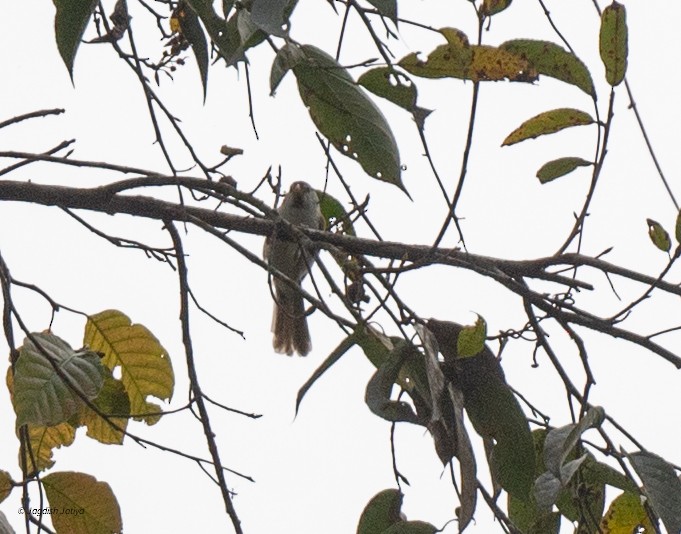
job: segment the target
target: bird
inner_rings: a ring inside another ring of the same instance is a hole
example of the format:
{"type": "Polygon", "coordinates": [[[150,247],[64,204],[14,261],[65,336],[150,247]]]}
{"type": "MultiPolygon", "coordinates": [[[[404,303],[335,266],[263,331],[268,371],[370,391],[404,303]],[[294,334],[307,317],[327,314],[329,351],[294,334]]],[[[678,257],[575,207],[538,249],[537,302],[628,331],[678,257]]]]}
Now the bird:
{"type": "MultiPolygon", "coordinates": [[[[274,292],[274,306],[272,323],[273,345],[275,352],[291,355],[295,352],[304,357],[310,352],[312,347],[303,298],[299,291],[301,283],[309,271],[314,261],[314,252],[304,249],[299,242],[277,237],[276,232],[265,240],[263,255],[269,266],[281,272],[298,284],[298,288],[293,287],[275,276],[273,280],[274,292]]],[[[324,229],[325,221],[321,211],[317,192],[307,182],[297,181],[292,183],[283,201],[277,210],[281,218],[292,224],[315,229],[324,229]]]]}

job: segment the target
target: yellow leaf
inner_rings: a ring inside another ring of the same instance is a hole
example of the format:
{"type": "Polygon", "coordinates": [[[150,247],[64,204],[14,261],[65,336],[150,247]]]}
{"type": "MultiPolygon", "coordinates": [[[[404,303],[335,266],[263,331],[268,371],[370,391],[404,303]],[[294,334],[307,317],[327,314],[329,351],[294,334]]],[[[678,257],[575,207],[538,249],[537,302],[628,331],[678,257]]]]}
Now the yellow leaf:
{"type": "Polygon", "coordinates": [[[75,439],[75,428],[68,423],[64,422],[54,426],[48,427],[31,425],[31,424],[26,425],[28,430],[30,451],[26,451],[26,465],[29,473],[35,473],[49,468],[54,465],[53,454],[53,449],[71,445],[75,439]]]}
{"type": "Polygon", "coordinates": [[[613,500],[607,512],[601,520],[600,529],[603,534],[630,534],[634,532],[641,532],[641,534],[651,534],[655,531],[641,502],[641,497],[635,493],[625,492],[613,500]],[[636,530],[642,526],[644,530],[636,530]]]}
{"type": "Polygon", "coordinates": [[[172,396],[174,385],[174,376],[169,355],[149,330],[142,325],[132,324],[129,318],[118,310],[107,310],[89,317],[85,329],[84,343],[92,350],[103,353],[102,363],[113,371],[119,366],[121,370],[121,380],[129,397],[131,414],[140,414],[136,419],[144,420],[148,425],[158,422],[160,407],[147,401],[148,395],[163,400],[169,400],[172,396]]]}
{"type": "Polygon", "coordinates": [[[527,139],[535,138],[539,136],[554,133],[566,128],[575,126],[592,124],[595,120],[587,113],[576,109],[568,108],[561,108],[542,113],[526,121],[515,130],[503,141],[502,146],[506,146],[514,144],[527,139]]]}

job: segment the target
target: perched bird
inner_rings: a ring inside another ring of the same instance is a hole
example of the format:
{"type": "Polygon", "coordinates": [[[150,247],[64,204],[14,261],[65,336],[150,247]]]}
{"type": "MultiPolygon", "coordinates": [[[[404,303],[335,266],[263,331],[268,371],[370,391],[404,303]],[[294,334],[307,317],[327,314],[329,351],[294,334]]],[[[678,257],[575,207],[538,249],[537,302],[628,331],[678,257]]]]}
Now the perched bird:
{"type": "MultiPolygon", "coordinates": [[[[306,318],[304,301],[302,296],[297,289],[274,277],[273,280],[275,301],[272,325],[273,339],[273,346],[276,352],[291,355],[295,352],[304,357],[311,351],[311,341],[306,318]]],[[[303,250],[300,243],[279,238],[275,234],[266,239],[263,254],[266,261],[273,267],[300,284],[309,271],[314,259],[313,251],[303,250]]],[[[319,204],[317,192],[306,182],[299,181],[292,184],[278,211],[282,218],[290,223],[316,229],[323,229],[325,225],[319,204]]]]}

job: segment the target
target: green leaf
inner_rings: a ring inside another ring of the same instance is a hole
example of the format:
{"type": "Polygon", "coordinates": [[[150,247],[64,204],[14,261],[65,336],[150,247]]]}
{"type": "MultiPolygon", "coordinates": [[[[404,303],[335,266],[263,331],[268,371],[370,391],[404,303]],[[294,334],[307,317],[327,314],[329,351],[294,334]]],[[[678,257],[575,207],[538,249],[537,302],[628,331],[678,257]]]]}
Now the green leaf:
{"type": "Polygon", "coordinates": [[[666,252],[669,252],[671,248],[671,240],[669,235],[662,225],[656,221],[651,219],[646,219],[647,224],[648,226],[649,236],[654,245],[659,249],[666,252]]]}
{"type": "Polygon", "coordinates": [[[382,16],[389,18],[396,26],[398,23],[397,4],[397,0],[367,0],[370,4],[374,6],[382,16]]]}
{"type": "Polygon", "coordinates": [[[481,8],[481,13],[485,16],[491,16],[503,11],[509,7],[512,1],[513,0],[483,0],[481,8]]]}
{"type": "Polygon", "coordinates": [[[341,203],[336,198],[325,192],[317,191],[320,202],[320,208],[326,224],[326,229],[340,234],[355,236],[354,228],[351,220],[347,212],[341,203]]]}
{"type": "Polygon", "coordinates": [[[404,521],[395,524],[384,531],[382,534],[434,534],[440,531],[436,527],[429,523],[421,521],[404,521]]]}
{"type": "Polygon", "coordinates": [[[177,16],[182,33],[191,46],[197,62],[203,88],[203,95],[205,101],[207,89],[207,82],[209,61],[207,41],[204,32],[194,11],[189,8],[183,1],[178,7],[177,11],[177,16]]]}
{"type": "Polygon", "coordinates": [[[50,507],[62,510],[74,510],[72,514],[63,513],[51,515],[50,517],[57,532],[68,532],[74,534],[108,534],[122,532],[122,522],[120,508],[111,488],[107,483],[98,481],[90,475],[74,472],[56,472],[43,477],[42,482],[50,507]]]}
{"type": "Polygon", "coordinates": [[[463,358],[474,356],[480,353],[485,346],[486,332],[486,321],[479,314],[475,326],[466,326],[459,334],[457,340],[457,349],[458,357],[463,358]]]}
{"type": "Polygon", "coordinates": [[[621,83],[625,76],[627,67],[628,43],[628,31],[626,23],[626,13],[625,6],[614,1],[602,11],[599,45],[600,43],[600,55],[606,70],[606,80],[610,85],[615,86],[621,83]]]}
{"type": "Polygon", "coordinates": [[[348,72],[330,56],[321,50],[311,45],[305,45],[301,47],[306,59],[292,68],[296,76],[301,97],[318,129],[342,154],[359,162],[365,172],[374,178],[396,185],[406,192],[400,177],[401,172],[399,151],[391,129],[380,110],[353,81],[348,72]]]}
{"type": "Polygon", "coordinates": [[[638,493],[639,489],[635,482],[609,465],[597,461],[591,456],[583,468],[585,478],[592,482],[597,483],[604,484],[629,492],[638,493]]]}
{"type": "Polygon", "coordinates": [[[587,113],[576,109],[568,108],[561,108],[542,113],[526,121],[519,127],[515,130],[503,141],[502,146],[506,146],[543,135],[554,133],[569,127],[591,124],[595,122],[591,116],[587,113]]]}
{"type": "Polygon", "coordinates": [[[89,20],[92,15],[97,4],[97,0],[54,0],[56,8],[55,25],[55,31],[56,43],[61,56],[68,70],[70,76],[73,81],[73,68],[76,53],[89,20]]]}
{"type": "Polygon", "coordinates": [[[595,97],[595,88],[590,74],[585,64],[573,54],[552,42],[526,39],[517,39],[502,43],[499,48],[509,51],[530,62],[536,69],[539,74],[554,78],[577,87],[590,96],[595,97]]]}
{"type": "Polygon", "coordinates": [[[287,9],[289,6],[289,0],[253,0],[251,7],[251,19],[253,23],[268,34],[284,38],[288,32],[288,22],[287,9]]]}
{"type": "Polygon", "coordinates": [[[390,357],[378,368],[367,384],[365,398],[366,404],[373,413],[384,419],[394,422],[402,421],[422,425],[423,423],[410,405],[403,401],[391,400],[391,394],[393,385],[398,382],[398,377],[403,364],[410,353],[409,345],[398,346],[390,353],[390,357]]]}
{"type": "Polygon", "coordinates": [[[604,419],[604,412],[602,408],[598,407],[592,407],[587,412],[577,424],[569,424],[562,427],[551,430],[547,435],[544,445],[544,461],[547,469],[557,476],[561,476],[561,471],[566,460],[580,439],[582,434],[588,429],[599,427],[604,419]]]}
{"type": "Polygon", "coordinates": [[[280,48],[276,55],[271,68],[270,77],[270,94],[273,96],[278,86],[288,71],[294,67],[301,61],[306,58],[299,46],[287,44],[280,48]]]}
{"type": "Polygon", "coordinates": [[[677,215],[675,226],[675,235],[677,242],[681,243],[681,210],[677,215]]]}
{"type": "Polygon", "coordinates": [[[76,387],[88,400],[96,397],[103,384],[102,367],[98,355],[91,351],[75,351],[64,341],[52,334],[44,333],[34,333],[32,339],[26,338],[20,350],[20,354],[15,367],[14,382],[14,405],[17,416],[17,427],[29,422],[41,426],[52,426],[66,421],[83,406],[83,401],[70,387],[76,387]],[[54,366],[60,369],[58,373],[54,366]]]}
{"type": "Polygon", "coordinates": [[[669,533],[681,532],[681,483],[674,468],[662,458],[654,454],[642,451],[627,455],[643,485],[643,489],[648,499],[649,504],[662,521],[669,533]]]}
{"type": "Polygon", "coordinates": [[[298,412],[299,406],[307,392],[318,379],[329,369],[351,348],[356,344],[356,335],[352,334],[341,341],[341,342],[315,371],[312,375],[299,390],[297,395],[295,409],[296,415],[298,412]]]}
{"type": "Polygon", "coordinates": [[[395,489],[387,489],[380,492],[373,497],[365,507],[360,517],[357,530],[357,534],[383,534],[385,530],[394,524],[402,521],[400,514],[403,496],[399,490],[395,489]]]}
{"type": "Polygon", "coordinates": [[[641,496],[637,493],[625,492],[613,500],[607,512],[603,517],[600,525],[601,531],[605,534],[626,534],[637,532],[638,527],[643,527],[645,533],[656,531],[651,522],[641,501],[641,496]]]}
{"type": "Polygon", "coordinates": [[[542,184],[547,183],[555,179],[565,175],[573,171],[579,167],[592,165],[593,163],[578,157],[563,157],[546,163],[538,170],[536,176],[542,184]]]}
{"type": "MultiPolygon", "coordinates": [[[[110,416],[110,421],[123,430],[127,429],[128,418],[131,414],[129,397],[121,380],[115,379],[109,369],[105,367],[106,373],[103,386],[99,394],[93,401],[99,412],[110,416]]],[[[122,444],[124,437],[124,433],[114,428],[103,418],[97,413],[88,407],[84,407],[78,422],[87,427],[87,436],[105,444],[122,444]]]]}
{"type": "Polygon", "coordinates": [[[386,99],[412,113],[416,107],[417,91],[416,87],[410,79],[402,73],[389,67],[379,67],[370,70],[361,75],[357,83],[376,95],[386,99]]]}
{"type": "MultiPolygon", "coordinates": [[[[13,488],[13,481],[9,473],[3,470],[0,470],[0,502],[4,501],[8,497],[11,492],[13,488]]],[[[2,531],[0,528],[0,532],[2,531]]]]}
{"type": "Polygon", "coordinates": [[[158,423],[160,407],[146,400],[149,395],[162,400],[169,400],[172,396],[174,385],[174,375],[168,354],[149,330],[142,325],[132,324],[129,318],[118,310],[107,310],[89,317],[85,329],[84,344],[96,351],[105,354],[101,362],[113,371],[118,366],[121,370],[121,380],[130,399],[130,408],[133,414],[140,414],[135,419],[144,421],[148,424],[158,423]]]}

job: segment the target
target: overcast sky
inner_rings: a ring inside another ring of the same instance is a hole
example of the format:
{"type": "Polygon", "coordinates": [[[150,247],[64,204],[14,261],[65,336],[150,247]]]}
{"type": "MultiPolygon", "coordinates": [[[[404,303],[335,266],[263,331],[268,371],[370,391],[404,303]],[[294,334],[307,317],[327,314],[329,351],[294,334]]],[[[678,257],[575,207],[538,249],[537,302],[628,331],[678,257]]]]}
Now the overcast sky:
{"type": "MultiPolygon", "coordinates": [[[[191,227],[185,237],[192,287],[203,306],[245,334],[245,339],[220,328],[196,310],[192,311],[193,342],[204,391],[219,403],[264,416],[256,421],[216,409],[210,412],[225,465],[254,478],[255,483],[229,476],[236,508],[246,532],[352,533],[365,503],[378,491],[393,486],[388,423],[371,414],[362,399],[374,367],[354,348],[311,389],[294,420],[295,397],[298,389],[343,337],[320,312],[309,318],[314,350],[305,360],[273,354],[270,335],[271,301],[265,273],[216,240],[191,227]]],[[[81,45],[76,61],[73,87],[53,41],[53,3],[14,2],[3,9],[0,99],[3,119],[37,109],[64,107],[66,115],[30,121],[0,130],[0,150],[46,151],[65,139],[76,139],[74,157],[167,171],[153,135],[143,95],[132,73],[107,45],[81,45]]],[[[584,169],[543,187],[534,176],[541,164],[560,156],[593,157],[596,127],[575,128],[552,137],[500,148],[503,138],[530,116],[556,107],[575,107],[593,113],[592,101],[577,89],[547,78],[533,84],[483,83],[469,173],[460,208],[470,252],[517,259],[551,255],[563,242],[587,191],[590,170],[584,169]]],[[[115,307],[149,328],[169,351],[176,375],[175,396],[168,408],[180,407],[187,401],[187,381],[178,320],[178,283],[174,271],[136,251],[117,248],[90,233],[56,208],[9,204],[0,209],[0,249],[15,278],[38,285],[59,302],[91,314],[115,307]]],[[[273,52],[265,45],[249,53],[258,141],[250,127],[243,70],[211,68],[205,106],[193,56],[159,90],[205,162],[217,161],[223,144],[245,149],[227,169],[244,191],[252,189],[270,166],[282,166],[285,186],[301,178],[322,189],[325,159],[290,74],[270,99],[268,81],[273,52]]],[[[119,500],[126,532],[188,532],[227,522],[219,490],[193,462],[127,442],[121,447],[100,445],[79,430],[74,446],[55,452],[55,471],[82,471],[110,484],[119,500]]],[[[622,86],[618,92],[610,149],[585,236],[583,252],[594,255],[612,246],[609,260],[656,276],[668,259],[650,244],[644,219],[651,216],[672,230],[676,212],[656,175],[622,86]]],[[[678,464],[678,373],[655,355],[584,331],[597,381],[591,401],[604,406],[651,450],[678,464]]],[[[630,35],[629,78],[651,139],[677,197],[681,153],[678,149],[680,119],[677,27],[681,9],[677,2],[627,2],[630,35]]],[[[357,198],[370,194],[369,214],[387,240],[431,244],[446,212],[409,115],[390,104],[379,103],[395,131],[406,169],[402,178],[414,202],[395,187],[369,179],[354,162],[340,162],[357,198]]],[[[490,334],[525,324],[521,302],[484,278],[462,271],[433,268],[404,275],[397,286],[403,299],[422,316],[472,324],[478,312],[487,319],[490,334]]],[[[435,454],[431,437],[422,428],[402,424],[395,433],[398,467],[412,484],[405,491],[405,514],[441,526],[454,517],[457,500],[449,478],[435,454]]],[[[454,80],[418,80],[421,106],[435,110],[425,130],[436,165],[453,192],[464,145],[472,84],[454,80]]],[[[556,427],[569,422],[564,390],[548,361],[540,354],[538,369],[532,368],[532,344],[512,341],[502,360],[509,382],[550,414],[556,427]]],[[[598,19],[591,2],[546,2],[562,31],[592,72],[604,117],[609,92],[598,55],[598,19]]],[[[518,2],[495,19],[483,38],[488,45],[519,37],[557,41],[537,2],[518,2]]],[[[325,1],[300,0],[291,28],[294,38],[334,53],[341,21],[325,1]]],[[[200,425],[188,412],[165,417],[154,427],[131,423],[132,433],[208,458],[200,425]]],[[[437,27],[453,26],[475,36],[475,20],[468,1],[402,1],[400,15],[437,27]]],[[[3,178],[88,187],[122,178],[110,173],[34,164],[3,178]]],[[[81,214],[103,231],[156,245],[170,243],[159,222],[96,214],[81,214]]],[[[678,323],[678,300],[654,299],[631,318],[630,326],[646,334],[678,323]]],[[[6,390],[0,387],[0,421],[4,422],[0,467],[20,479],[13,415],[6,390]]],[[[357,17],[352,15],[340,62],[348,65],[378,55],[357,17]]],[[[48,328],[51,310],[36,294],[14,290],[23,318],[34,332],[48,328]]],[[[429,51],[442,41],[430,33],[404,26],[391,47],[397,58],[411,51],[429,51]]],[[[160,49],[151,16],[131,0],[134,29],[139,48],[155,58],[160,49]]],[[[599,297],[579,296],[599,313],[622,308],[600,273],[584,272],[584,279],[603,289],[599,297]]],[[[83,317],[60,311],[51,330],[77,348],[82,344],[83,317]]],[[[18,490],[0,506],[15,529],[22,526],[18,490]]],[[[497,529],[483,503],[468,531],[483,534],[497,529]]],[[[581,365],[573,346],[565,343],[561,361],[580,378],[581,365]]],[[[191,162],[176,140],[171,142],[178,168],[188,168],[191,162]]],[[[633,298],[645,289],[616,281],[619,296],[633,298]]],[[[260,253],[262,238],[234,235],[239,242],[260,253]]],[[[331,176],[327,190],[344,200],[341,184],[331,176]]],[[[664,338],[667,347],[681,346],[679,334],[664,338]]],[[[455,247],[458,236],[451,230],[443,245],[455,247]]],[[[488,480],[482,455],[478,462],[481,479],[488,480]]],[[[555,342],[565,342],[565,335],[554,329],[555,342]]],[[[367,228],[358,224],[358,234],[369,237],[367,228]]],[[[274,202],[264,189],[259,198],[274,202]]],[[[678,280],[678,268],[668,280],[678,280]]]]}

